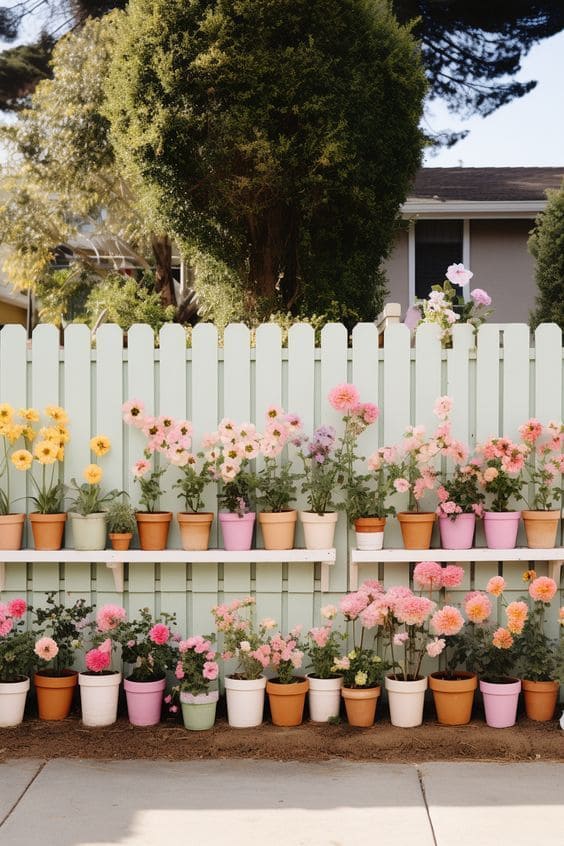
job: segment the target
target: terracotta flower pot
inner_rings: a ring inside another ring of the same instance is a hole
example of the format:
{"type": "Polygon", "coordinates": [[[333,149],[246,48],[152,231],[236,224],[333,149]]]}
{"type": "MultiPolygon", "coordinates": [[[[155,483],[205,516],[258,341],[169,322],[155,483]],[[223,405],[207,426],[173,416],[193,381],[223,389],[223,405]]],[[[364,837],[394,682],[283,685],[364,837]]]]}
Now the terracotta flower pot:
{"type": "Polygon", "coordinates": [[[30,687],[30,679],[27,677],[22,677],[18,680],[9,682],[0,682],[0,728],[17,726],[22,722],[24,713],[27,694],[30,687]]]}
{"type": "Polygon", "coordinates": [[[515,725],[520,689],[521,691],[521,681],[514,678],[508,678],[500,682],[488,682],[480,679],[479,686],[483,696],[484,708],[487,726],[497,728],[506,728],[515,725]]]}
{"type": "Polygon", "coordinates": [[[207,550],[209,546],[209,541],[212,523],[214,518],[214,514],[210,512],[192,513],[181,512],[177,514],[180,531],[182,549],[194,551],[207,550]]]}
{"type": "Polygon", "coordinates": [[[280,512],[261,512],[258,516],[259,523],[262,529],[265,550],[284,550],[293,548],[297,516],[297,510],[289,510],[280,512]]]}
{"type": "Polygon", "coordinates": [[[444,725],[464,725],[470,722],[475,691],[477,687],[477,674],[458,671],[451,677],[442,672],[433,673],[428,677],[429,686],[432,691],[438,722],[444,725]]]}
{"type": "Polygon", "coordinates": [[[255,512],[249,512],[240,517],[236,514],[229,512],[220,512],[218,516],[222,531],[224,546],[225,550],[232,551],[245,551],[250,549],[252,544],[254,524],[256,517],[255,512]]]}
{"type": "Polygon", "coordinates": [[[112,549],[120,551],[124,551],[129,549],[130,544],[133,537],[133,533],[109,533],[108,537],[109,537],[111,543],[112,549]]]}
{"type": "Polygon", "coordinates": [[[515,548],[519,524],[520,516],[520,512],[517,511],[513,512],[484,512],[484,530],[486,539],[487,547],[491,549],[498,549],[502,548],[511,549],[515,548]]]}
{"type": "Polygon", "coordinates": [[[456,515],[455,519],[451,520],[447,515],[439,515],[439,526],[442,549],[468,549],[472,548],[474,536],[476,518],[475,514],[468,514],[465,513],[456,515]]]}
{"type": "Polygon", "coordinates": [[[105,549],[106,543],[106,516],[105,512],[101,512],[85,515],[81,515],[75,512],[68,512],[71,525],[74,549],[83,551],[94,550],[101,550],[105,549]]]}
{"type": "Polygon", "coordinates": [[[401,530],[405,549],[430,549],[432,532],[436,517],[433,512],[423,512],[419,513],[403,512],[397,515],[401,530]]]}
{"type": "Polygon", "coordinates": [[[62,548],[64,528],[67,517],[66,513],[49,514],[31,513],[29,517],[31,524],[35,550],[58,550],[62,548]]]}
{"type": "Polygon", "coordinates": [[[370,688],[342,688],[341,693],[344,700],[348,721],[351,726],[362,727],[369,727],[373,725],[375,718],[377,702],[381,692],[381,686],[370,688]]]}
{"type": "Polygon", "coordinates": [[[334,547],[334,540],[335,530],[338,518],[338,513],[334,512],[330,512],[320,515],[314,512],[308,511],[300,511],[299,516],[303,526],[305,545],[306,549],[326,549],[334,547]]]}
{"type": "Polygon", "coordinates": [[[169,529],[172,518],[172,512],[137,512],[136,515],[140,544],[140,549],[153,551],[165,549],[167,545],[169,529]]]}
{"type": "Polygon", "coordinates": [[[66,668],[61,675],[55,675],[48,671],[38,672],[34,675],[34,683],[37,697],[39,720],[60,721],[68,717],[71,708],[74,691],[78,682],[78,672],[66,668]]]}
{"type": "Polygon", "coordinates": [[[296,681],[289,684],[281,684],[275,680],[267,680],[266,689],[268,694],[273,726],[296,726],[302,723],[305,699],[309,686],[308,679],[296,677],[296,681]]]}
{"type": "Polygon", "coordinates": [[[553,718],[558,698],[559,690],[559,681],[542,681],[538,682],[526,680],[522,680],[522,687],[524,698],[526,714],[529,719],[536,721],[548,721],[553,718]]]}
{"type": "Polygon", "coordinates": [[[384,538],[384,531],[387,518],[367,517],[355,519],[356,546],[360,550],[378,550],[383,548],[384,538]]]}
{"type": "Polygon", "coordinates": [[[560,519],[560,510],[554,510],[552,511],[525,511],[521,512],[524,522],[528,548],[553,548],[556,544],[557,533],[560,519]]]}
{"type": "Polygon", "coordinates": [[[26,514],[8,514],[0,516],[0,549],[9,550],[21,550],[23,529],[26,514]]]}

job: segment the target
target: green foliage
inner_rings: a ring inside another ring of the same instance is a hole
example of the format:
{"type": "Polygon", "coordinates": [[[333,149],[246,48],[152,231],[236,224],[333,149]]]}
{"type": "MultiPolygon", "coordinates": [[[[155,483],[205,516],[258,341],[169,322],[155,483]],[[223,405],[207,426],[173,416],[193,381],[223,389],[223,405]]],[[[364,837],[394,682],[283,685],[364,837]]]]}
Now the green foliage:
{"type": "Polygon", "coordinates": [[[7,636],[0,638],[0,682],[7,682],[21,681],[26,676],[30,676],[37,658],[33,653],[34,641],[31,632],[22,630],[25,624],[23,620],[19,620],[7,636]]]}
{"type": "Polygon", "coordinates": [[[564,186],[558,191],[549,191],[547,207],[536,219],[535,226],[528,243],[529,250],[536,262],[535,277],[537,286],[536,307],[531,316],[531,327],[535,328],[540,322],[555,322],[564,330],[564,186]]]}
{"type": "Polygon", "coordinates": [[[222,484],[221,489],[217,496],[219,505],[224,507],[228,512],[237,514],[242,517],[246,513],[254,508],[255,475],[245,471],[240,471],[234,480],[222,484]]]}
{"type": "Polygon", "coordinates": [[[551,681],[557,677],[557,642],[549,638],[544,631],[545,615],[545,609],[550,608],[550,603],[535,601],[525,622],[522,633],[517,640],[518,674],[520,678],[532,681],[551,681]]]}
{"type": "Polygon", "coordinates": [[[370,319],[381,304],[382,281],[377,268],[390,249],[398,210],[419,164],[424,139],[418,127],[426,85],[415,40],[408,29],[399,26],[382,0],[242,0],[238,2],[199,0],[132,0],[121,23],[107,88],[113,142],[131,181],[142,186],[143,199],[182,243],[224,262],[243,284],[250,310],[322,313],[336,300],[370,319]]]}
{"type": "Polygon", "coordinates": [[[257,503],[263,511],[277,513],[289,510],[291,502],[295,499],[296,489],[296,475],[292,470],[290,462],[284,461],[279,465],[275,458],[267,456],[264,459],[264,467],[256,475],[256,489],[260,492],[257,498],[257,503]]]}
{"type": "Polygon", "coordinates": [[[448,667],[451,672],[462,666],[469,672],[474,672],[487,681],[494,682],[505,679],[514,675],[518,658],[516,642],[508,649],[502,649],[494,646],[492,640],[493,630],[491,626],[479,624],[467,621],[460,633],[449,637],[449,650],[448,667]]]}
{"type": "Polygon", "coordinates": [[[312,673],[316,678],[323,679],[334,678],[342,673],[336,673],[333,669],[335,661],[340,655],[343,641],[346,640],[347,634],[335,630],[331,630],[327,637],[326,642],[324,646],[319,646],[310,633],[308,637],[308,642],[307,653],[310,659],[310,665],[312,669],[312,673]]]}
{"type": "Polygon", "coordinates": [[[118,323],[125,332],[135,323],[145,323],[151,326],[154,332],[158,333],[164,324],[173,320],[176,311],[174,306],[164,306],[160,294],[155,291],[153,273],[145,273],[140,280],[116,273],[109,275],[93,288],[86,304],[86,311],[89,324],[93,326],[101,314],[105,313],[104,322],[118,323]]]}
{"type": "MultiPolygon", "coordinates": [[[[448,495],[447,499],[455,503],[461,508],[461,513],[468,514],[474,513],[473,505],[478,505],[484,503],[485,497],[479,486],[475,472],[466,473],[462,472],[460,465],[456,465],[453,475],[440,475],[440,479],[442,486],[448,495]]],[[[445,515],[450,519],[454,521],[457,516],[457,512],[445,515]]]]}
{"type": "MultiPolygon", "coordinates": [[[[172,487],[179,490],[178,498],[184,500],[185,511],[195,513],[202,511],[204,507],[203,495],[206,485],[211,482],[210,467],[210,462],[204,461],[201,467],[198,471],[195,464],[188,464],[180,469],[182,473],[180,479],[172,487]]],[[[203,458],[203,453],[199,453],[198,458],[203,458]]]]}
{"type": "Polygon", "coordinates": [[[496,477],[490,481],[485,481],[484,486],[486,493],[492,496],[491,503],[487,506],[490,511],[497,512],[505,512],[513,510],[510,506],[510,502],[513,498],[517,500],[522,499],[521,493],[524,482],[521,474],[512,477],[503,468],[501,459],[496,458],[485,461],[484,469],[493,468],[498,471],[496,477]]]}
{"type": "MultiPolygon", "coordinates": [[[[68,607],[55,602],[55,590],[47,593],[46,601],[47,607],[34,609],[35,618],[33,632],[34,640],[46,636],[53,638],[57,644],[59,650],[56,656],[52,661],[52,668],[55,674],[60,674],[66,669],[72,667],[75,652],[82,647],[81,630],[85,628],[93,614],[93,607],[86,605],[86,600],[82,599],[76,600],[73,605],[68,607]]],[[[44,659],[40,659],[40,669],[46,669],[48,664],[44,659]]]]}
{"type": "Polygon", "coordinates": [[[178,653],[173,644],[170,626],[175,624],[176,618],[175,614],[162,613],[154,619],[148,608],[141,608],[139,619],[121,622],[113,635],[113,639],[121,644],[123,662],[135,665],[129,677],[133,681],[143,682],[157,680],[163,678],[167,670],[173,669],[176,664],[178,653]],[[160,638],[155,639],[153,628],[157,623],[169,627],[169,638],[163,643],[159,643],[160,638]]]}
{"type": "Polygon", "coordinates": [[[84,516],[105,511],[105,506],[113,501],[119,496],[124,492],[117,489],[113,489],[105,494],[103,494],[98,484],[83,483],[79,485],[76,480],[72,477],[69,489],[75,492],[75,497],[70,503],[69,510],[84,516]]]}
{"type": "Polygon", "coordinates": [[[35,504],[35,510],[41,514],[55,514],[63,512],[65,488],[64,483],[55,478],[55,472],[58,467],[58,463],[51,465],[50,472],[43,464],[41,468],[41,481],[39,484],[32,473],[30,477],[36,493],[27,497],[35,504]],[[49,473],[49,479],[46,478],[49,473]]]}
{"type": "Polygon", "coordinates": [[[35,88],[39,81],[49,76],[50,72],[49,64],[54,41],[48,34],[43,34],[35,44],[22,44],[3,51],[0,55],[0,110],[16,110],[24,105],[28,96],[35,88]]]}
{"type": "Polygon", "coordinates": [[[377,655],[373,649],[363,648],[355,648],[348,654],[349,664],[348,669],[338,671],[343,673],[343,686],[349,688],[368,688],[375,687],[380,684],[386,673],[390,668],[390,664],[377,655]]]}
{"type": "Polygon", "coordinates": [[[107,528],[110,533],[134,533],[136,528],[135,512],[133,508],[129,503],[121,502],[114,502],[107,511],[107,528]]]}
{"type": "Polygon", "coordinates": [[[167,470],[166,466],[161,468],[152,470],[147,477],[135,477],[134,481],[139,483],[141,491],[139,499],[140,505],[144,506],[147,512],[152,513],[158,510],[158,498],[164,494],[160,484],[160,479],[167,470]]]}

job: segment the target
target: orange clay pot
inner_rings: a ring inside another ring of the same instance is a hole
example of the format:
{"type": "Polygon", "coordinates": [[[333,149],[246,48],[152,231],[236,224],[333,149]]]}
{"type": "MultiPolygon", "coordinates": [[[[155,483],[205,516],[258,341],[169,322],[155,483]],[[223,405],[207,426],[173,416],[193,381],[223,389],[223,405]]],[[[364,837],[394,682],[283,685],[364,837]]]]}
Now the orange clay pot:
{"type": "Polygon", "coordinates": [[[71,670],[64,670],[62,675],[53,675],[49,673],[39,672],[34,675],[34,682],[37,698],[39,716],[40,720],[59,721],[65,719],[69,714],[75,689],[78,679],[78,672],[71,670]]]}
{"type": "Polygon", "coordinates": [[[559,693],[559,681],[551,681],[537,682],[526,680],[522,680],[522,689],[524,697],[526,714],[529,719],[536,721],[548,721],[553,718],[559,693]]]}
{"type": "Polygon", "coordinates": [[[196,551],[207,550],[209,546],[209,541],[211,528],[214,517],[214,513],[208,512],[191,513],[181,512],[177,514],[181,537],[181,545],[183,550],[196,551]]]}
{"type": "Polygon", "coordinates": [[[348,721],[351,726],[362,727],[368,727],[372,726],[375,720],[376,708],[378,699],[381,693],[381,686],[369,688],[342,688],[341,693],[344,700],[348,721]]]}
{"type": "Polygon", "coordinates": [[[128,550],[134,533],[109,533],[108,537],[109,537],[113,550],[123,551],[128,550]]]}
{"type": "Polygon", "coordinates": [[[438,722],[443,725],[464,725],[470,722],[475,691],[477,687],[477,675],[457,670],[452,677],[448,677],[445,673],[441,672],[432,673],[428,678],[429,687],[432,691],[438,722]]]}
{"type": "Polygon", "coordinates": [[[302,722],[305,699],[309,686],[308,680],[301,677],[296,677],[296,681],[289,684],[282,684],[274,680],[267,680],[266,689],[269,699],[272,723],[277,726],[297,726],[302,722]]]}
{"type": "Polygon", "coordinates": [[[66,513],[47,514],[35,513],[31,513],[29,517],[31,524],[35,549],[38,550],[58,550],[62,548],[64,528],[67,517],[66,513]]]}
{"type": "Polygon", "coordinates": [[[262,530],[264,545],[265,550],[283,550],[292,549],[294,545],[294,539],[297,517],[297,510],[288,510],[280,512],[260,512],[258,515],[258,520],[262,530]]]}
{"type": "Polygon", "coordinates": [[[9,514],[0,516],[0,549],[9,550],[17,550],[21,549],[23,529],[25,518],[25,514],[9,514]]]}
{"type": "Polygon", "coordinates": [[[424,512],[418,513],[404,512],[397,515],[401,530],[405,549],[429,549],[431,544],[432,530],[437,516],[432,512],[424,512]]]}
{"type": "Polygon", "coordinates": [[[522,511],[521,513],[524,523],[527,541],[528,548],[554,548],[560,519],[560,510],[554,510],[552,511],[522,511]]]}
{"type": "Polygon", "coordinates": [[[140,544],[140,549],[145,550],[156,551],[165,549],[167,545],[169,529],[172,518],[172,512],[137,512],[136,515],[140,544]]]}

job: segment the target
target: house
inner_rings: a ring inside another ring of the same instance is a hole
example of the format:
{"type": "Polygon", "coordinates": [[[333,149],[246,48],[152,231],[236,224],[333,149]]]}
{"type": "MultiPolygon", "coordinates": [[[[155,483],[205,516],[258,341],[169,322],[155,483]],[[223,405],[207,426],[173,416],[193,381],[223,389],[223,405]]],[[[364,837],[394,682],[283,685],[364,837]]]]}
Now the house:
{"type": "Polygon", "coordinates": [[[546,189],[559,189],[564,179],[564,167],[460,168],[423,168],[418,173],[412,190],[402,208],[402,216],[407,225],[400,233],[386,267],[388,277],[389,301],[400,303],[403,311],[418,298],[426,298],[432,285],[444,281],[446,268],[451,264],[461,262],[475,273],[470,286],[483,288],[492,296],[496,320],[503,322],[527,322],[535,300],[534,262],[527,249],[527,242],[536,215],[546,207],[546,189]]]}

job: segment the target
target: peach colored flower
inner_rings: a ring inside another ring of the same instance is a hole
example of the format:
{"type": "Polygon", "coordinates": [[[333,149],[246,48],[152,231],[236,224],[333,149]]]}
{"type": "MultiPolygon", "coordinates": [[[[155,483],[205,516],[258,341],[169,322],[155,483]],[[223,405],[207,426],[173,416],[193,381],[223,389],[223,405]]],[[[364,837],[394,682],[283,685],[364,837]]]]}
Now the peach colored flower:
{"type": "Polygon", "coordinates": [[[439,419],[444,420],[447,418],[451,411],[453,406],[453,400],[449,396],[445,395],[438,398],[434,405],[433,412],[439,419]]]}
{"type": "Polygon", "coordinates": [[[464,578],[464,569],[456,565],[447,565],[442,571],[442,586],[446,588],[454,588],[459,586],[462,582],[464,578]]]}
{"type": "Polygon", "coordinates": [[[531,582],[538,577],[535,570],[528,570],[524,572],[522,577],[522,581],[526,583],[531,582]]]}
{"type": "Polygon", "coordinates": [[[510,632],[506,628],[500,627],[493,634],[492,642],[495,647],[501,649],[510,649],[513,645],[513,638],[510,632]]]}
{"type": "Polygon", "coordinates": [[[399,600],[396,604],[394,614],[398,621],[407,625],[422,626],[425,621],[433,612],[437,604],[425,597],[409,596],[399,600]]]}
{"type": "Polygon", "coordinates": [[[431,657],[438,657],[443,651],[445,647],[446,643],[443,638],[434,638],[434,640],[429,643],[426,648],[427,654],[431,657]]]}
{"type": "Polygon", "coordinates": [[[494,467],[488,467],[483,474],[483,478],[486,483],[492,482],[497,478],[499,474],[498,470],[494,467]]]}
{"type": "Polygon", "coordinates": [[[469,621],[476,624],[479,624],[487,620],[491,613],[492,607],[490,600],[486,595],[475,591],[472,595],[467,596],[464,608],[469,621]]]}
{"type": "Polygon", "coordinates": [[[528,615],[528,607],[526,603],[521,601],[515,601],[507,605],[506,612],[508,623],[507,627],[512,634],[520,634],[528,615]]]}
{"type": "Polygon", "coordinates": [[[334,618],[338,612],[337,606],[330,604],[322,607],[320,612],[322,617],[330,620],[334,618]]]}
{"type": "Polygon", "coordinates": [[[453,606],[445,605],[432,616],[430,623],[430,627],[434,634],[450,636],[456,634],[462,629],[464,622],[463,618],[459,610],[453,606]]]}
{"type": "Polygon", "coordinates": [[[529,444],[534,444],[541,434],[542,434],[543,428],[542,424],[536,418],[532,418],[518,428],[519,433],[524,441],[529,444]]]}
{"type": "Polygon", "coordinates": [[[144,421],[144,403],[140,400],[132,399],[122,405],[122,413],[124,422],[129,425],[132,425],[140,429],[144,421]]]}
{"type": "Polygon", "coordinates": [[[360,400],[359,392],[354,385],[346,383],[333,387],[329,393],[328,398],[329,402],[334,409],[341,412],[346,412],[350,411],[358,405],[360,400]]]}
{"type": "Polygon", "coordinates": [[[404,478],[397,478],[393,483],[395,490],[399,493],[404,493],[408,491],[410,486],[408,480],[404,478]]]}
{"type": "Polygon", "coordinates": [[[99,608],[96,616],[96,620],[99,631],[106,632],[115,629],[120,623],[126,619],[126,613],[125,609],[119,606],[111,604],[107,604],[99,608]]]}
{"type": "Polygon", "coordinates": [[[413,577],[418,586],[423,589],[438,590],[443,586],[443,569],[439,563],[431,561],[424,561],[417,564],[414,569],[413,577]]]}
{"type": "Polygon", "coordinates": [[[493,576],[488,582],[486,588],[487,592],[497,597],[501,595],[505,589],[506,583],[503,577],[499,576],[493,576]]]}
{"type": "Polygon", "coordinates": [[[36,642],[34,648],[34,653],[40,658],[46,661],[49,661],[56,657],[59,651],[57,643],[51,637],[43,637],[36,642]]]}
{"type": "Polygon", "coordinates": [[[536,601],[541,601],[548,604],[556,594],[557,588],[556,582],[552,579],[547,577],[539,577],[529,584],[529,595],[536,601]]]}

